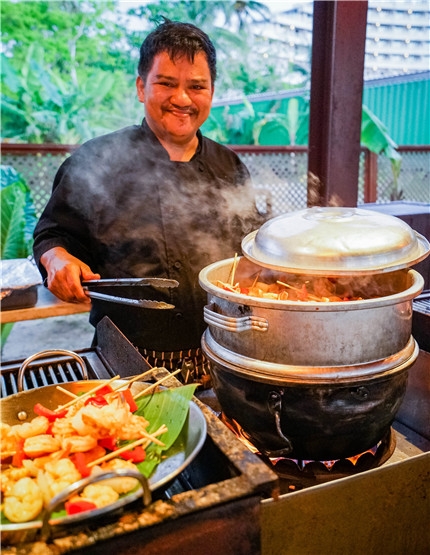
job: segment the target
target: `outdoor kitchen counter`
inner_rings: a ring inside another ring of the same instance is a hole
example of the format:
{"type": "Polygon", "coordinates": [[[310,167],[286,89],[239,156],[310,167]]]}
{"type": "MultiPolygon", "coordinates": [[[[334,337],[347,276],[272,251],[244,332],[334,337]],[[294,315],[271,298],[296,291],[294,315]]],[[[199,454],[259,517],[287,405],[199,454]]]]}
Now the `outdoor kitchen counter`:
{"type": "Polygon", "coordinates": [[[44,318],[89,312],[91,304],[81,303],[67,303],[62,301],[55,296],[41,284],[38,288],[38,299],[36,304],[32,307],[6,310],[2,310],[0,317],[2,324],[44,318]]]}

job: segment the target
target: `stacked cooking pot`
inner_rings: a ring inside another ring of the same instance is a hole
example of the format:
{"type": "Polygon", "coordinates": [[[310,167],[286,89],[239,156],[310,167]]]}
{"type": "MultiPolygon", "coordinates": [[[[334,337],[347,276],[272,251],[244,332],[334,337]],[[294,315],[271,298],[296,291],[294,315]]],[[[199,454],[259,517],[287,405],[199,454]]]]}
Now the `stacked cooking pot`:
{"type": "Polygon", "coordinates": [[[412,301],[423,290],[424,280],[411,266],[426,257],[430,250],[429,242],[396,217],[356,208],[317,207],[283,215],[268,221],[258,230],[245,237],[242,243],[243,257],[216,262],[200,271],[200,285],[209,295],[204,314],[208,327],[202,338],[202,349],[211,362],[213,385],[224,414],[240,426],[244,434],[263,454],[306,460],[332,460],[357,455],[375,446],[387,435],[404,396],[409,369],[418,356],[418,347],[412,336],[412,301]],[[259,280],[269,284],[278,281],[291,282],[300,278],[305,283],[320,276],[349,283],[361,293],[355,300],[282,300],[250,296],[223,285],[259,280]],[[368,289],[370,299],[362,293],[368,289]]]}

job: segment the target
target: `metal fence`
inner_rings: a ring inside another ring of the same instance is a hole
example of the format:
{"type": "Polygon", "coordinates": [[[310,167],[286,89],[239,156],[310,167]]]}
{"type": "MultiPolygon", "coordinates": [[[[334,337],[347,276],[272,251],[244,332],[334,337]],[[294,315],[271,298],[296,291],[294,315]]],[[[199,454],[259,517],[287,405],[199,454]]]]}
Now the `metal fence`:
{"type": "MultiPolygon", "coordinates": [[[[259,208],[274,215],[304,208],[307,204],[307,147],[286,147],[282,148],[258,147],[242,147],[238,146],[233,148],[249,169],[256,189],[256,203],[259,208]]],[[[430,146],[399,147],[402,158],[400,175],[396,184],[389,160],[384,156],[369,155],[369,151],[363,150],[360,159],[357,205],[367,202],[385,203],[394,200],[430,203],[430,146]]],[[[50,195],[54,176],[59,166],[77,146],[55,145],[15,145],[4,143],[2,147],[2,164],[13,166],[17,172],[21,174],[31,188],[37,214],[40,215],[50,195]]]]}

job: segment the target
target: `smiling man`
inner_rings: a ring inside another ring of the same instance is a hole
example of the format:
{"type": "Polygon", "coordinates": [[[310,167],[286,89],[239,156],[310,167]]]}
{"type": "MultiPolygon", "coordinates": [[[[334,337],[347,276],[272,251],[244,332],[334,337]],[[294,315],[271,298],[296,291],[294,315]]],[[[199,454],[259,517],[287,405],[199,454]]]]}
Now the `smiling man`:
{"type": "Polygon", "coordinates": [[[52,194],[36,228],[34,236],[34,257],[49,289],[61,299],[71,302],[91,302],[80,282],[100,278],[158,277],[176,279],[180,285],[174,289],[126,288],[103,289],[104,293],[130,297],[162,300],[176,307],[171,310],[156,310],[93,300],[89,321],[95,326],[106,314],[152,364],[173,370],[183,367],[184,381],[208,382],[208,364],[200,350],[201,337],[205,327],[203,316],[206,295],[198,285],[198,274],[202,268],[212,262],[233,256],[240,251],[241,238],[263,223],[256,210],[248,171],[233,151],[203,136],[199,129],[210,113],[216,76],[216,52],[208,36],[193,24],[166,20],[142,42],[136,82],[138,99],[144,104],[145,116],[141,124],[128,127],[87,142],[62,164],[55,178],[52,194]]]}

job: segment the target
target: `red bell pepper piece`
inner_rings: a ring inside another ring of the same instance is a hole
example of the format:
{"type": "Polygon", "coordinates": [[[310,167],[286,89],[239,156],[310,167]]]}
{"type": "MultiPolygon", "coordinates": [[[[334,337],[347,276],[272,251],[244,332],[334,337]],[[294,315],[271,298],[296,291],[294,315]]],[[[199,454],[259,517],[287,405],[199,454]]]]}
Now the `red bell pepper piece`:
{"type": "Polygon", "coordinates": [[[135,412],[136,411],[138,407],[134,399],[133,398],[132,393],[130,389],[126,389],[123,391],[121,391],[121,396],[122,394],[124,399],[128,404],[131,412],[135,412]]]}
{"type": "Polygon", "coordinates": [[[98,445],[90,450],[85,452],[81,452],[73,453],[70,458],[78,471],[82,477],[86,477],[90,475],[92,469],[87,465],[91,462],[99,458],[104,456],[106,453],[106,449],[98,445]]]}
{"type": "Polygon", "coordinates": [[[113,451],[117,449],[116,439],[110,436],[108,437],[102,438],[98,440],[98,445],[108,450],[113,451]]]}
{"type": "Polygon", "coordinates": [[[70,458],[78,471],[81,475],[83,478],[88,477],[91,473],[91,468],[87,467],[88,461],[88,460],[84,453],[80,452],[78,452],[73,454],[70,458]]]}
{"type": "Polygon", "coordinates": [[[136,446],[134,449],[125,451],[119,454],[119,457],[124,458],[122,459],[128,460],[134,463],[138,463],[144,461],[146,457],[146,453],[142,446],[136,446]]]}
{"type": "Polygon", "coordinates": [[[16,444],[16,451],[12,458],[12,466],[19,468],[23,467],[23,460],[28,458],[24,451],[23,446],[24,448],[24,439],[19,439],[16,444]]]}
{"type": "Polygon", "coordinates": [[[92,510],[98,508],[94,503],[84,500],[80,500],[78,501],[65,501],[65,508],[68,515],[73,515],[92,510]]]}
{"type": "Polygon", "coordinates": [[[34,406],[33,410],[37,415],[46,417],[50,422],[52,422],[58,418],[62,418],[66,416],[67,412],[67,409],[63,409],[58,411],[54,411],[45,407],[42,404],[38,403],[34,406]]]}
{"type": "Polygon", "coordinates": [[[100,394],[98,394],[90,397],[84,402],[85,406],[89,404],[99,407],[101,407],[107,405],[108,403],[104,396],[100,394]]]}
{"type": "Polygon", "coordinates": [[[112,387],[108,384],[97,390],[96,394],[97,396],[99,395],[103,396],[113,392],[114,391],[112,387]]]}

